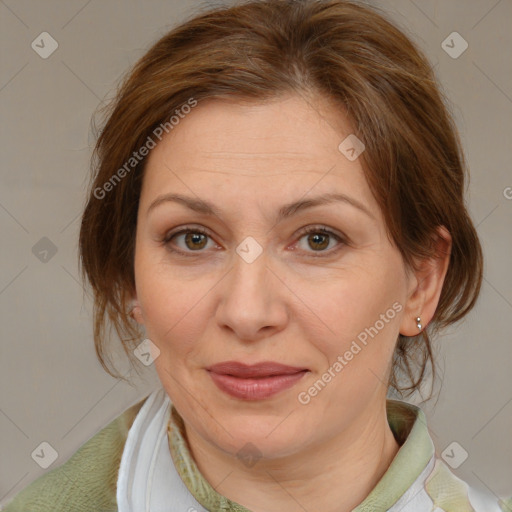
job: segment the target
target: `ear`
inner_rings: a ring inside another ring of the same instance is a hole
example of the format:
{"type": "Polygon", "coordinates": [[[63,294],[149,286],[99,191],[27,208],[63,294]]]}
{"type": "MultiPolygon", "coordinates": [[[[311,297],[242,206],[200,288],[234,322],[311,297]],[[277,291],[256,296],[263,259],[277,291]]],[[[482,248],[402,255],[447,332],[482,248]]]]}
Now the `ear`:
{"type": "Polygon", "coordinates": [[[142,313],[142,309],[137,298],[136,292],[134,296],[132,299],[131,305],[130,316],[136,320],[140,325],[144,325],[144,321],[142,313]]]}
{"type": "Polygon", "coordinates": [[[452,244],[452,238],[445,226],[439,226],[437,233],[437,239],[435,243],[435,253],[433,257],[421,261],[417,271],[411,270],[408,295],[400,328],[400,334],[407,336],[417,336],[420,332],[415,318],[420,317],[423,330],[432,319],[436,310],[449,264],[452,244]]]}

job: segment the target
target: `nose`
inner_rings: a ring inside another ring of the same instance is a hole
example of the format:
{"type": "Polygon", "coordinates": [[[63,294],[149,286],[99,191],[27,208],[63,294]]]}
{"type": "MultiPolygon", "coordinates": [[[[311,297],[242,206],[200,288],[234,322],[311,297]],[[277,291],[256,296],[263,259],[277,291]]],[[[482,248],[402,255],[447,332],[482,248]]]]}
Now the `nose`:
{"type": "Polygon", "coordinates": [[[216,319],[221,328],[231,330],[240,341],[255,341],[271,336],[284,329],[288,320],[288,315],[286,297],[290,293],[274,271],[269,266],[269,259],[264,251],[254,261],[250,262],[237,254],[235,254],[233,266],[230,272],[222,281],[220,292],[221,296],[216,313],[216,319]]]}

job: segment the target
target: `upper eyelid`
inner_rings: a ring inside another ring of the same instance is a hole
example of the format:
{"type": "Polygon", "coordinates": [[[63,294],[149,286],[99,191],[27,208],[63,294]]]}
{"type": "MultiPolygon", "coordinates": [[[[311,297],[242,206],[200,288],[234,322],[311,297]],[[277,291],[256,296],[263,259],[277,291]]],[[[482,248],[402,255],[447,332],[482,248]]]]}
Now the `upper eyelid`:
{"type": "MultiPolygon", "coordinates": [[[[179,234],[190,232],[196,232],[201,233],[213,238],[209,229],[203,227],[193,226],[185,226],[174,230],[170,230],[165,233],[163,238],[168,239],[179,234]]],[[[296,236],[303,236],[310,231],[318,230],[319,232],[324,231],[343,239],[347,237],[342,233],[337,233],[335,229],[330,227],[319,224],[317,225],[313,224],[300,229],[296,236]]]]}

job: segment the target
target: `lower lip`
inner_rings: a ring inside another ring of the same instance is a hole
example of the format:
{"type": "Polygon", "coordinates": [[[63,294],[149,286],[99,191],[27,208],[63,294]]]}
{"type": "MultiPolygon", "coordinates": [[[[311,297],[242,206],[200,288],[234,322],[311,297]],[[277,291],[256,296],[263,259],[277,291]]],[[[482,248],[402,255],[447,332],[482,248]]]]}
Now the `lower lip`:
{"type": "Polygon", "coordinates": [[[240,378],[228,375],[209,372],[212,379],[219,389],[231,396],[239,399],[250,400],[260,400],[268,398],[293,386],[305,375],[306,371],[303,371],[292,374],[271,376],[262,378],[240,378]]]}

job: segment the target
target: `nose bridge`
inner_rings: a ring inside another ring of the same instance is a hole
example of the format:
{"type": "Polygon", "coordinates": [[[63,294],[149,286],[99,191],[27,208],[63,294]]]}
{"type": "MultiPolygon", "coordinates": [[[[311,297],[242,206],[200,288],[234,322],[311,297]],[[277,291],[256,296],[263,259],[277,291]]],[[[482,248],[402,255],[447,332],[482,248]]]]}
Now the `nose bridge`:
{"type": "Polygon", "coordinates": [[[217,319],[224,327],[229,326],[240,339],[255,339],[262,329],[272,327],[280,329],[286,318],[284,305],[279,301],[278,293],[273,282],[274,277],[268,267],[269,255],[253,237],[247,237],[236,248],[231,275],[226,281],[217,313],[217,319]]]}
{"type": "Polygon", "coordinates": [[[230,286],[231,292],[237,294],[242,298],[246,295],[249,295],[251,300],[255,301],[260,300],[270,291],[268,285],[268,270],[267,266],[269,253],[263,247],[255,238],[249,236],[241,241],[236,248],[236,252],[233,263],[233,274],[230,281],[230,286]]]}

